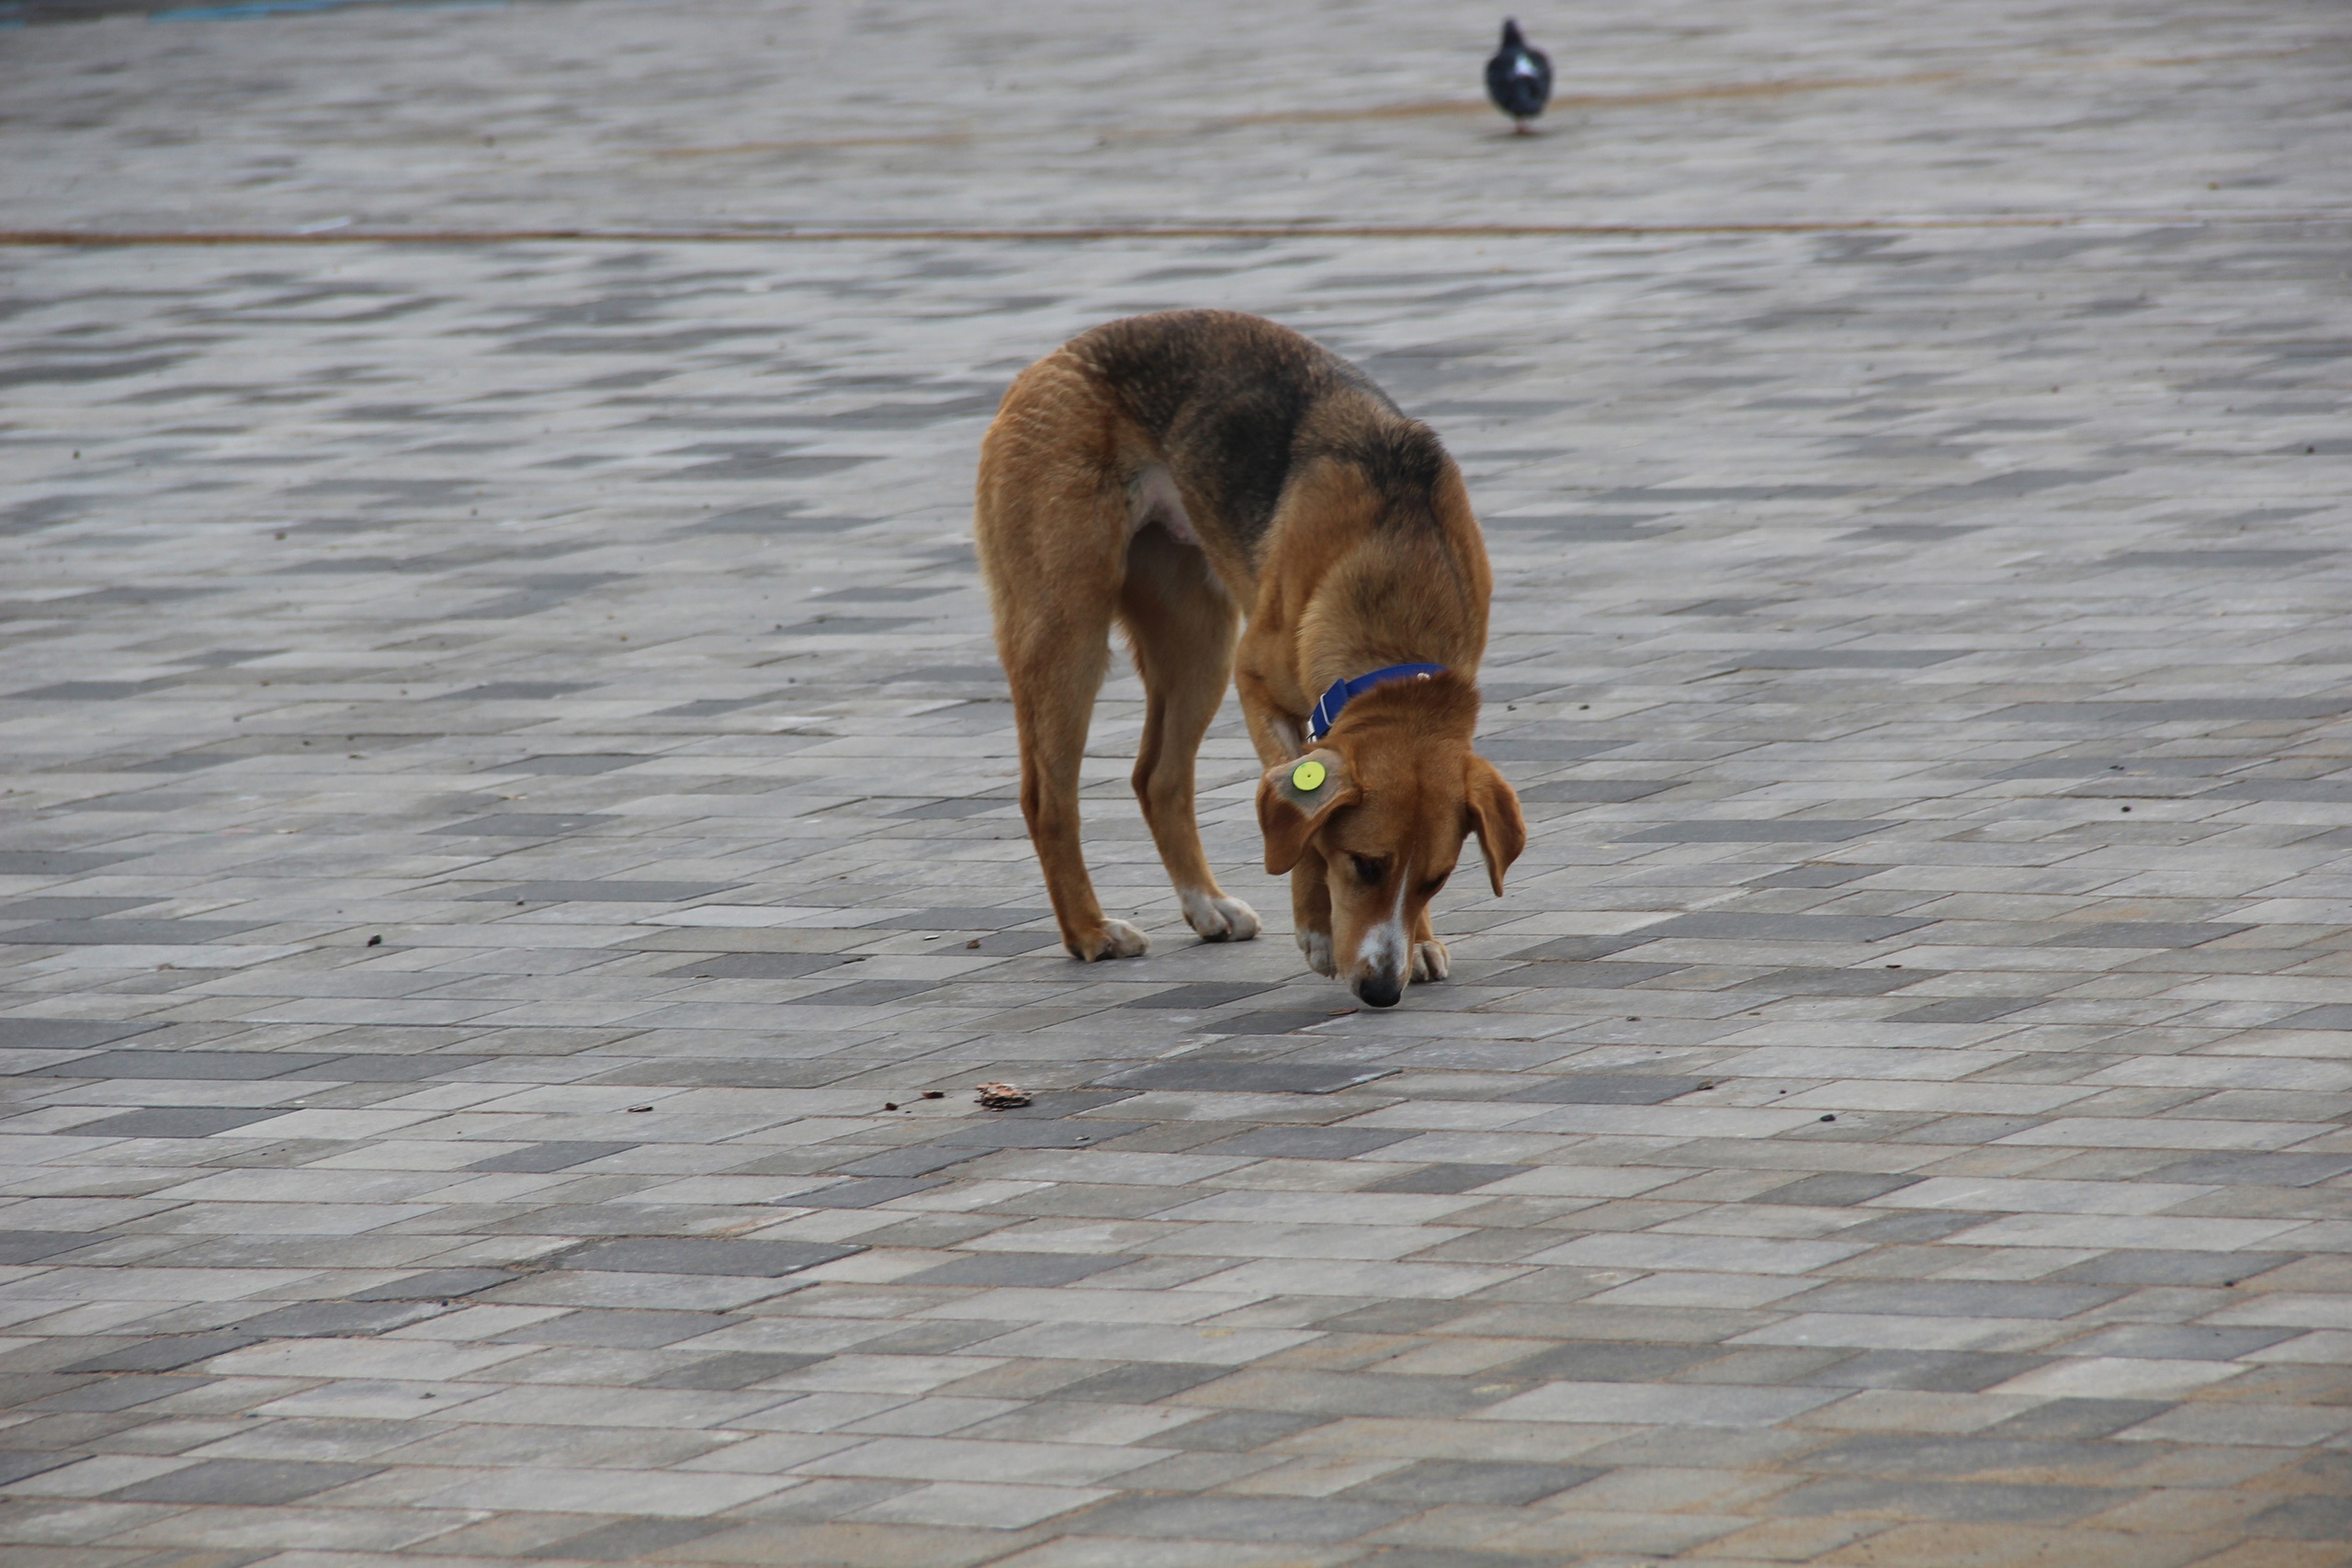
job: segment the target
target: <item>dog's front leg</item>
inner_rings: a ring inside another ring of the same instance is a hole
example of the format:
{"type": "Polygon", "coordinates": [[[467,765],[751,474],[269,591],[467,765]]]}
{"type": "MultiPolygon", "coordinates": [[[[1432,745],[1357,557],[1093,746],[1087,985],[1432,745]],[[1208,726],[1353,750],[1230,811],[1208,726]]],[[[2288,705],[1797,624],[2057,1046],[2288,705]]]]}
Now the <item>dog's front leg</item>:
{"type": "Polygon", "coordinates": [[[1310,845],[1291,873],[1295,940],[1311,969],[1327,977],[1336,977],[1337,972],[1332,929],[1332,909],[1324,857],[1310,845]]]}
{"type": "Polygon", "coordinates": [[[1247,728],[1263,764],[1269,767],[1305,755],[1307,746],[1302,720],[1283,709],[1273,697],[1269,684],[1251,664],[1246,633],[1242,658],[1235,664],[1234,682],[1247,728]]]}
{"type": "Polygon", "coordinates": [[[1435,937],[1426,907],[1416,917],[1412,945],[1411,980],[1416,983],[1445,980],[1450,976],[1450,953],[1446,944],[1435,937]]]}

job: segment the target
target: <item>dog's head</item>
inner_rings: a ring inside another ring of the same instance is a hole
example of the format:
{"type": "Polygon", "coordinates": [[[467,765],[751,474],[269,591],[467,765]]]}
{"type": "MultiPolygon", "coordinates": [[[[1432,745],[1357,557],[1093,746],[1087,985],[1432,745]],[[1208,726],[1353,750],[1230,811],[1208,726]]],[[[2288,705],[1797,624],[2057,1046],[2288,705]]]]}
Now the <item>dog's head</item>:
{"type": "Polygon", "coordinates": [[[1505,872],[1525,846],[1526,829],[1517,795],[1491,764],[1470,750],[1479,700],[1474,684],[1449,673],[1381,686],[1352,700],[1326,739],[1304,759],[1280,764],[1264,773],[1257,797],[1268,873],[1280,874],[1319,859],[1330,897],[1332,955],[1337,973],[1366,1005],[1385,1008],[1396,1004],[1413,970],[1412,937],[1430,899],[1447,883],[1468,836],[1476,834],[1493,891],[1501,895],[1505,872]]]}

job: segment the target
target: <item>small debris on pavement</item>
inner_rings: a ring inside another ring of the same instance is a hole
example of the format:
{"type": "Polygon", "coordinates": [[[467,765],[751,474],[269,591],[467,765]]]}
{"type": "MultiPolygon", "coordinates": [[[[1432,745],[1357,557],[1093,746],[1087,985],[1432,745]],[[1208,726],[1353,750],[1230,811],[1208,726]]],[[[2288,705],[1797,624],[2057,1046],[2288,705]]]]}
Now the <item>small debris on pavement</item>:
{"type": "Polygon", "coordinates": [[[984,1108],[994,1110],[1012,1109],[1029,1105],[1031,1100],[1028,1095],[1014,1086],[998,1081],[977,1085],[978,1102],[984,1108]]]}

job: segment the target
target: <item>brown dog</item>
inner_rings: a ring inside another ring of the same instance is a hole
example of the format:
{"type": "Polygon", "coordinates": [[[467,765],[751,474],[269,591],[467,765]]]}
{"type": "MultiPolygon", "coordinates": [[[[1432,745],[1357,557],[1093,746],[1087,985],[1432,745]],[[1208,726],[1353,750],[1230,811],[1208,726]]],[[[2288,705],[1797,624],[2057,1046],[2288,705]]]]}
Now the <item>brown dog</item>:
{"type": "Polygon", "coordinates": [[[1471,751],[1492,578],[1461,476],[1432,431],[1408,418],[1358,369],[1300,335],[1255,316],[1185,310],[1115,321],[1079,336],[1016,378],[982,444],[976,532],[1015,710],[1022,764],[1022,805],[1067,947],[1081,960],[1137,955],[1148,945],[1140,930],[1102,915],[1080,846],[1079,770],[1114,618],[1129,634],[1148,705],[1133,785],[1191,927],[1207,941],[1250,940],[1260,929],[1254,910],[1222,893],[1205,860],[1193,813],[1194,754],[1233,674],[1264,773],[1257,796],[1269,874],[1292,873],[1296,940],[1317,972],[1343,977],[1367,1005],[1394,1006],[1408,980],[1443,979],[1450,963],[1426,912],[1475,831],[1496,894],[1526,838],[1519,800],[1492,766],[1471,751]]]}

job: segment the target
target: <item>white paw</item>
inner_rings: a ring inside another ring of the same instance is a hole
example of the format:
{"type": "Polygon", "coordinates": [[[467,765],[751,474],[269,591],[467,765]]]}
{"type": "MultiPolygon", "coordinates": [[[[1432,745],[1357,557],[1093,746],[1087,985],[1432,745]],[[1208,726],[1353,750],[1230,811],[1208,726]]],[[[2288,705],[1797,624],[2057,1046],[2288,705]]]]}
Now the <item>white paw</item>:
{"type": "Polygon", "coordinates": [[[1126,921],[1107,919],[1102,931],[1094,942],[1091,952],[1080,952],[1076,955],[1089,962],[1140,956],[1149,949],[1149,940],[1140,929],[1126,921]]]}
{"type": "Polygon", "coordinates": [[[1309,931],[1297,933],[1296,942],[1309,966],[1314,972],[1328,977],[1337,977],[1331,936],[1329,932],[1309,931]]]}
{"type": "Polygon", "coordinates": [[[1182,896],[1186,920],[1204,942],[1239,942],[1252,940],[1261,931],[1261,920],[1250,905],[1230,897],[1189,892],[1182,896]]]}
{"type": "Polygon", "coordinates": [[[1411,980],[1417,983],[1446,980],[1450,974],[1450,953],[1443,942],[1432,939],[1414,944],[1411,980]]]}

